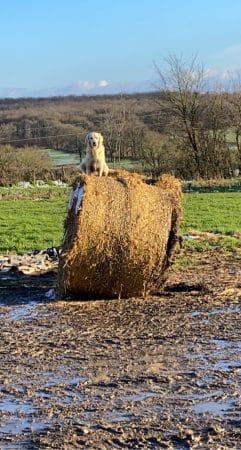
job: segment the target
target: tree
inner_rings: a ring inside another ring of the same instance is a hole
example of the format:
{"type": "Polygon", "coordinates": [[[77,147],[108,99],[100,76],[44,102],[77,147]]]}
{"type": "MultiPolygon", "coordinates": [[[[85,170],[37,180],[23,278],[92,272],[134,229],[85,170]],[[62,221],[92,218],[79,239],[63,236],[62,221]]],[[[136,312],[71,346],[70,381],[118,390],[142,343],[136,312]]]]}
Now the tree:
{"type": "Polygon", "coordinates": [[[135,102],[129,104],[124,96],[120,96],[119,101],[108,107],[103,113],[103,119],[102,132],[104,136],[107,153],[112,162],[116,157],[119,161],[123,158],[137,158],[142,145],[145,127],[136,115],[135,108],[135,102]]]}
{"type": "Polygon", "coordinates": [[[231,129],[233,130],[237,154],[237,156],[234,160],[234,165],[233,170],[237,169],[241,170],[241,72],[237,72],[235,77],[233,77],[232,82],[232,93],[228,96],[229,108],[229,113],[231,129]]]}
{"type": "Polygon", "coordinates": [[[157,177],[162,173],[169,172],[173,172],[175,168],[176,161],[176,156],[174,147],[169,137],[153,131],[148,131],[145,136],[142,148],[139,154],[140,158],[141,158],[144,169],[149,171],[153,177],[157,177]]]}
{"type": "Polygon", "coordinates": [[[224,119],[224,106],[222,93],[220,92],[210,95],[204,92],[205,82],[205,72],[204,67],[199,64],[195,56],[188,64],[182,57],[171,55],[166,60],[168,68],[168,73],[164,74],[157,66],[157,70],[161,80],[162,86],[165,90],[166,98],[170,108],[170,120],[169,125],[178,147],[186,154],[187,162],[187,167],[189,167],[189,178],[202,177],[207,178],[215,176],[223,176],[226,169],[223,164],[228,152],[228,147],[226,144],[226,132],[227,124],[224,119]]]}
{"type": "Polygon", "coordinates": [[[4,146],[0,146],[0,185],[11,184],[21,181],[30,181],[34,182],[36,178],[44,178],[49,175],[49,172],[52,167],[52,163],[50,157],[42,150],[35,147],[15,148],[9,145],[4,146]]]}

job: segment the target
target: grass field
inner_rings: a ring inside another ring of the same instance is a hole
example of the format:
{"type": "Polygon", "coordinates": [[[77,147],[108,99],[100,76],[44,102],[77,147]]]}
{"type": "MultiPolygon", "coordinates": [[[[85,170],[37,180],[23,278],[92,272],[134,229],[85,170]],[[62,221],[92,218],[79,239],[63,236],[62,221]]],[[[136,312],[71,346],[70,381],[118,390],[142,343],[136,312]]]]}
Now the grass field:
{"type": "Polygon", "coordinates": [[[235,193],[216,193],[194,194],[184,194],[183,205],[184,213],[183,232],[188,232],[192,229],[203,231],[207,231],[216,233],[220,233],[228,235],[232,235],[238,232],[241,232],[241,192],[235,193]]]}
{"type": "MultiPolygon", "coordinates": [[[[19,200],[16,191],[13,198],[8,200],[9,196],[2,197],[0,212],[0,253],[15,252],[20,253],[60,245],[63,234],[63,224],[67,209],[68,193],[67,189],[58,188],[54,188],[46,198],[46,192],[39,190],[39,193],[34,192],[34,198],[20,198],[19,200]]],[[[232,250],[241,245],[241,193],[216,193],[206,194],[185,194],[183,198],[183,214],[182,233],[187,234],[195,230],[216,233],[218,244],[228,249],[232,250]]],[[[210,244],[208,237],[204,243],[190,241],[185,245],[193,245],[201,249],[210,244]]],[[[26,190],[24,194],[27,197],[27,192],[32,196],[31,190],[26,190]]]]}
{"type": "Polygon", "coordinates": [[[66,198],[55,199],[35,200],[11,200],[1,201],[0,222],[0,252],[15,251],[19,253],[26,251],[38,249],[45,249],[51,246],[58,246],[61,241],[63,226],[63,222],[66,210],[66,198]]]}
{"type": "Polygon", "coordinates": [[[186,234],[193,233],[196,231],[212,233],[212,236],[207,235],[198,240],[193,240],[185,241],[186,246],[194,247],[198,250],[202,250],[214,247],[220,247],[230,251],[236,251],[241,249],[241,192],[231,193],[225,193],[186,194],[183,197],[183,214],[182,233],[186,234]]]}

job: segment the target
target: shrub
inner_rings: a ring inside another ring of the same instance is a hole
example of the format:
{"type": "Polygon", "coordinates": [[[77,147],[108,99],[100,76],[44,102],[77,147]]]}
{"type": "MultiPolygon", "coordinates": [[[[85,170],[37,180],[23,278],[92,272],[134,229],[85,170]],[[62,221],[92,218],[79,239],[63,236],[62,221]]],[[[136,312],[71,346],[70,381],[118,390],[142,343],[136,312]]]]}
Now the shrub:
{"type": "Polygon", "coordinates": [[[9,145],[0,146],[0,185],[7,185],[22,181],[29,181],[33,182],[37,179],[46,178],[46,174],[50,171],[52,164],[50,157],[42,150],[36,147],[15,148],[9,145]]]}

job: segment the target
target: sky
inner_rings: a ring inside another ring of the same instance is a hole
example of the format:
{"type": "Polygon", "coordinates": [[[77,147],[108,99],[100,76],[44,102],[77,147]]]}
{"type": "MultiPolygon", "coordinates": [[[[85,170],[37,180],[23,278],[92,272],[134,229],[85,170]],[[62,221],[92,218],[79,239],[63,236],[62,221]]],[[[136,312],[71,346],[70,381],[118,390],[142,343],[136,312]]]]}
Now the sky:
{"type": "Polygon", "coordinates": [[[224,78],[229,71],[241,70],[241,0],[6,0],[0,0],[0,55],[1,59],[0,82],[0,97],[42,96],[76,94],[98,94],[124,92],[140,92],[156,88],[158,81],[158,74],[155,65],[162,68],[168,55],[182,55],[188,60],[195,55],[209,72],[224,78]]]}

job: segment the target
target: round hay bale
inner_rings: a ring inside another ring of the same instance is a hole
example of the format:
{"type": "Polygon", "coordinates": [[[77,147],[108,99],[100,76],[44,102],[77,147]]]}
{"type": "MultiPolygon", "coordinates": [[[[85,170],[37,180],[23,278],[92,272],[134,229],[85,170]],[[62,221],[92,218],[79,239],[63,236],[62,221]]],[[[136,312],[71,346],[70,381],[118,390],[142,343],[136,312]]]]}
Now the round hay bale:
{"type": "Polygon", "coordinates": [[[70,200],[70,208],[65,223],[65,231],[59,265],[59,293],[61,297],[88,295],[112,297],[122,297],[141,296],[159,289],[163,282],[164,273],[168,266],[172,251],[176,241],[181,214],[181,185],[177,179],[169,175],[164,175],[154,184],[150,184],[143,176],[123,171],[118,171],[106,177],[99,177],[82,175],[75,180],[70,200]]]}

